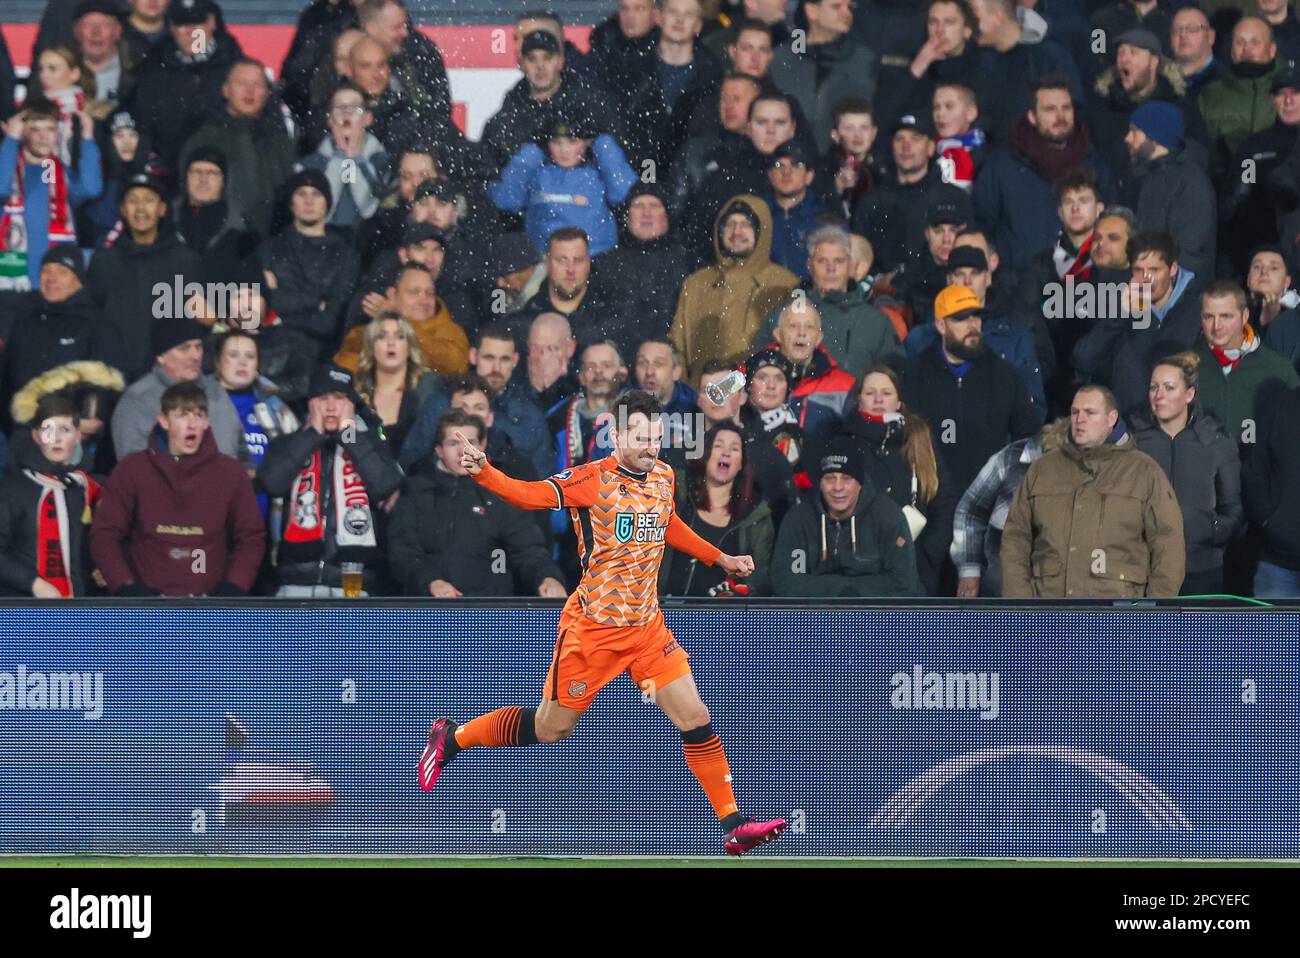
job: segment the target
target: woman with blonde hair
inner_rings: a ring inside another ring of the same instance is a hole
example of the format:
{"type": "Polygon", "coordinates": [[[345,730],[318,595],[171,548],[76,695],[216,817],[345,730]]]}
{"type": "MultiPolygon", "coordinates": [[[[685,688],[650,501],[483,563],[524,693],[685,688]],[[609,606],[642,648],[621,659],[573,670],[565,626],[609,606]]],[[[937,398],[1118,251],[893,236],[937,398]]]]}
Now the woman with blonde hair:
{"type": "Polygon", "coordinates": [[[962,490],[955,489],[928,420],[902,402],[899,376],[892,367],[880,363],[869,366],[858,386],[856,407],[845,409],[844,431],[860,440],[865,448],[868,474],[873,485],[906,512],[916,541],[918,574],[927,595],[952,594],[939,591],[951,541],[953,515],[962,490]]]}
{"type": "Polygon", "coordinates": [[[79,161],[79,142],[82,136],[79,115],[84,113],[101,120],[107,116],[106,104],[96,102],[96,80],[94,72],[88,68],[79,52],[67,46],[57,45],[42,50],[38,59],[35,72],[42,94],[59,108],[59,136],[58,157],[65,164],[76,165],[79,161]]]}
{"type": "Polygon", "coordinates": [[[365,329],[356,372],[356,387],[372,418],[382,425],[383,434],[391,452],[396,457],[425,400],[436,390],[438,379],[428,368],[413,327],[396,313],[380,313],[365,329]]]}
{"type": "Polygon", "coordinates": [[[1186,351],[1161,359],[1152,370],[1149,385],[1149,414],[1134,415],[1132,425],[1136,447],[1157,461],[1172,485],[1183,516],[1187,569],[1180,595],[1211,595],[1223,591],[1225,546],[1245,524],[1241,492],[1241,467],[1236,445],[1213,415],[1204,412],[1197,401],[1200,358],[1195,352],[1186,351]]]}

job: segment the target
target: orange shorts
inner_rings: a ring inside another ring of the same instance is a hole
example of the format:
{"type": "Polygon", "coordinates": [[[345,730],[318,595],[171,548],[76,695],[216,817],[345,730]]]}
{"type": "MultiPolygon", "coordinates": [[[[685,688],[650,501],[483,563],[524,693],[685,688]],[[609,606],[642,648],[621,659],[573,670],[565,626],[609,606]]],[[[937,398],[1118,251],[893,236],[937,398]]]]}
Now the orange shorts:
{"type": "Polygon", "coordinates": [[[625,671],[643,691],[662,687],[690,672],[688,657],[666,625],[662,611],[648,624],[637,626],[611,626],[598,623],[586,616],[576,600],[565,605],[560,621],[557,641],[542,697],[583,713],[590,706],[597,692],[625,671]]]}

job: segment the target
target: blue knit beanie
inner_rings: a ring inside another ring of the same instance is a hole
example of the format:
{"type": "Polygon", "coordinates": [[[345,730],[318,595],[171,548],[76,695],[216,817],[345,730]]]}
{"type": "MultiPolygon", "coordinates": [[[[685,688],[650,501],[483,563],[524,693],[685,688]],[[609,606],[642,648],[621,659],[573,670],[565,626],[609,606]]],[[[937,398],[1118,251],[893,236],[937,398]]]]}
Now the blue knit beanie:
{"type": "Polygon", "coordinates": [[[1184,134],[1184,122],[1181,110],[1173,104],[1159,100],[1153,100],[1143,104],[1133,111],[1130,120],[1131,125],[1137,128],[1149,138],[1169,150],[1175,150],[1181,145],[1184,134]]]}

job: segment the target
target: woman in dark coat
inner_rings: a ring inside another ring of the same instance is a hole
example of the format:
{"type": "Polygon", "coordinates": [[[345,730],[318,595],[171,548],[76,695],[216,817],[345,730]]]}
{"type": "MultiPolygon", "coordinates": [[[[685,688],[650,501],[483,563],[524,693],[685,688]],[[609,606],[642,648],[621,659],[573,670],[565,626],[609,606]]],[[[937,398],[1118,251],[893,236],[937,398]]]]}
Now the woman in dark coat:
{"type": "Polygon", "coordinates": [[[1215,417],[1202,412],[1196,401],[1199,357],[1191,351],[1164,358],[1152,370],[1149,389],[1150,415],[1133,416],[1133,432],[1137,448],[1155,459],[1171,482],[1183,514],[1187,572],[1180,595],[1208,595],[1222,593],[1224,582],[1224,547],[1243,527],[1244,515],[1241,493],[1241,467],[1235,444],[1215,417]]]}
{"type": "Polygon", "coordinates": [[[897,372],[885,364],[870,365],[858,387],[856,408],[846,409],[843,430],[860,439],[865,446],[868,475],[873,485],[901,507],[913,506],[927,520],[916,544],[918,574],[927,595],[940,596],[941,578],[951,545],[953,514],[963,491],[954,487],[928,420],[902,403],[897,372]]]}

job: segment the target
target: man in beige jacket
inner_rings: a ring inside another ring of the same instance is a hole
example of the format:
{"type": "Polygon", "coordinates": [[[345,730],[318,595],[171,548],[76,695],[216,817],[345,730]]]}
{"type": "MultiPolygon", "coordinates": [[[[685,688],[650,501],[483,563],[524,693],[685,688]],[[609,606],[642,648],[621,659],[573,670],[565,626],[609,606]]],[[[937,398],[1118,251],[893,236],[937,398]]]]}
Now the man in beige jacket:
{"type": "Polygon", "coordinates": [[[1103,386],[1091,385],[1080,388],[1072,403],[1069,441],[1032,463],[1013,502],[1002,537],[1003,597],[1105,598],[1169,597],[1178,595],[1185,573],[1184,533],[1181,512],[1172,487],[1158,464],[1135,446],[1120,424],[1114,395],[1103,386]]]}
{"type": "Polygon", "coordinates": [[[714,245],[718,265],[702,268],[688,277],[683,285],[669,336],[687,365],[687,380],[696,381],[706,360],[718,359],[742,362],[749,352],[749,344],[772,311],[798,284],[798,278],[788,270],[771,262],[772,222],[767,203],[752,195],[737,195],[724,204],[714,221],[714,245]]]}

